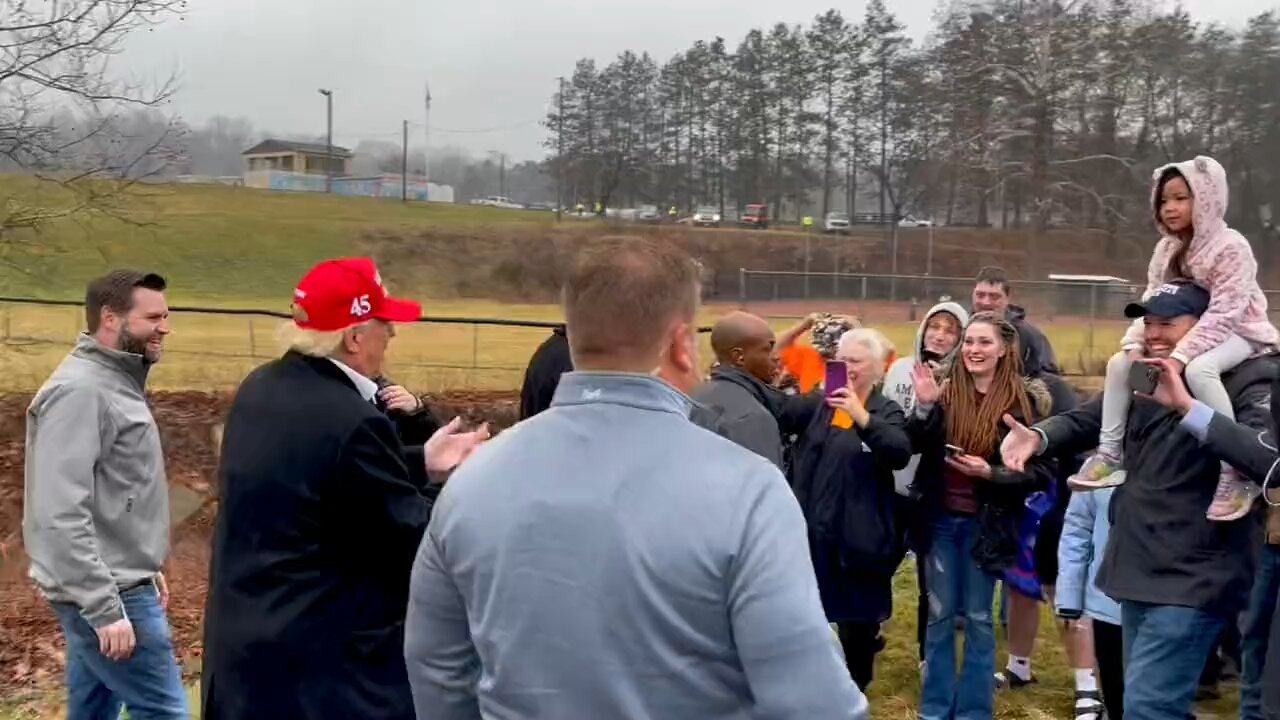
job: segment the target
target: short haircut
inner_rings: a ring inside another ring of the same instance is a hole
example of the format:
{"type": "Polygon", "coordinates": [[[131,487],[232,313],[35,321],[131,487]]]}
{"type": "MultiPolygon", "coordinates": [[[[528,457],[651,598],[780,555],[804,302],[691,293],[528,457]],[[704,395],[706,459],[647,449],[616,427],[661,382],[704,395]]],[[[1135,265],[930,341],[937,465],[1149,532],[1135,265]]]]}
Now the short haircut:
{"type": "Polygon", "coordinates": [[[1000,286],[1006,295],[1010,295],[1012,290],[1009,275],[1003,268],[995,266],[982,267],[975,280],[975,284],[988,284],[1000,286]]]}
{"type": "Polygon", "coordinates": [[[667,241],[644,238],[623,238],[603,241],[581,253],[564,286],[563,301],[572,356],[576,363],[580,358],[637,355],[655,352],[672,322],[693,322],[697,313],[701,294],[700,267],[689,255],[667,241]]]}
{"type": "Polygon", "coordinates": [[[168,288],[165,279],[157,274],[123,269],[113,271],[90,282],[87,286],[85,300],[86,326],[90,333],[96,332],[100,325],[102,308],[106,308],[118,315],[126,315],[134,306],[134,289],[141,288],[162,292],[168,288]]]}
{"type": "Polygon", "coordinates": [[[885,336],[877,330],[869,328],[857,328],[848,331],[841,336],[838,345],[837,355],[842,355],[851,347],[855,345],[861,346],[869,351],[875,368],[875,376],[877,380],[882,379],[887,369],[886,362],[893,349],[891,344],[885,336]]]}

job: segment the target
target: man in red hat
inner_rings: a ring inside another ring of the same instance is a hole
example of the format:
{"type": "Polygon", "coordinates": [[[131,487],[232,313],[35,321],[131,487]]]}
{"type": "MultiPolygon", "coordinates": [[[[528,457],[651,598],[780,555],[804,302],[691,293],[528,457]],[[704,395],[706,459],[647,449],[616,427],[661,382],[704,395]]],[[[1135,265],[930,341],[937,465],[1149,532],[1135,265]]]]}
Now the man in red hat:
{"type": "Polygon", "coordinates": [[[303,278],[294,292],[293,320],[280,331],[287,353],[251,373],[237,392],[224,431],[218,487],[220,505],[213,544],[205,622],[202,691],[203,718],[414,718],[403,654],[403,630],[411,566],[440,487],[429,480],[450,471],[489,435],[486,428],[462,433],[456,419],[420,447],[403,448],[392,422],[375,404],[386,351],[397,323],[417,321],[421,313],[418,303],[390,297],[368,257],[322,261],[303,278]]]}

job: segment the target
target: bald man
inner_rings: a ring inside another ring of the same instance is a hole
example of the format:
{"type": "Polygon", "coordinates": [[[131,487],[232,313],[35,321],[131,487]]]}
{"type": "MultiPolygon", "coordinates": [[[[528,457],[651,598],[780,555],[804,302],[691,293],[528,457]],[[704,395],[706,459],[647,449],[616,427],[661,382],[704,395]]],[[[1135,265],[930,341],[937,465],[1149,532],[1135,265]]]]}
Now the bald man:
{"type": "Polygon", "coordinates": [[[778,372],[775,334],[766,321],[759,317],[745,312],[735,312],[721,319],[712,330],[711,343],[719,365],[712,370],[711,379],[693,392],[692,397],[704,409],[693,416],[696,422],[782,467],[782,438],[776,421],[767,407],[770,394],[777,392],[771,386],[778,372]]]}

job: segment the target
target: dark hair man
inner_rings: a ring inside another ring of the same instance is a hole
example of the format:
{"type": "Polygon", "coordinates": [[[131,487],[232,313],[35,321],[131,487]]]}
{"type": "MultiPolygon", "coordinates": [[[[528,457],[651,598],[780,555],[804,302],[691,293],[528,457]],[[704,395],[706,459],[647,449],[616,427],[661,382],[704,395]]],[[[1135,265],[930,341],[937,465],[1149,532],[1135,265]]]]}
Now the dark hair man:
{"type": "Polygon", "coordinates": [[[165,337],[170,333],[165,281],[160,275],[119,269],[88,284],[85,306],[87,331],[34,397],[28,411],[25,468],[24,543],[31,560],[31,576],[56,613],[67,644],[68,715],[73,718],[118,717],[122,704],[134,718],[187,718],[187,704],[165,614],[169,592],[161,570],[169,550],[168,489],[159,432],[144,395],[149,368],[161,359],[165,337]]]}
{"type": "Polygon", "coordinates": [[[1060,374],[1053,348],[1043,333],[1026,319],[1026,309],[1012,303],[1012,284],[1006,271],[998,267],[983,267],[977,275],[972,293],[972,312],[992,312],[1003,316],[1012,323],[1018,331],[1020,343],[1022,347],[1024,371],[1030,376],[1044,372],[1060,374]]]}

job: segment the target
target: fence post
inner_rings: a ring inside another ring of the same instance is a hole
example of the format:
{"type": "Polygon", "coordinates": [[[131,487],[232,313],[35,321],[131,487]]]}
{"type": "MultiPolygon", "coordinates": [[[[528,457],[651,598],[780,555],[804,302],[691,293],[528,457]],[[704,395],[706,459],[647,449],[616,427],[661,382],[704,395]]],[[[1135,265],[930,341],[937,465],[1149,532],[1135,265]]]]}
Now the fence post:
{"type": "Polygon", "coordinates": [[[254,322],[252,317],[248,317],[248,334],[250,354],[251,357],[256,359],[257,356],[256,351],[256,341],[254,329],[254,322]]]}
{"type": "Polygon", "coordinates": [[[805,244],[804,267],[804,276],[803,280],[804,296],[806,300],[810,298],[810,279],[811,257],[811,229],[806,228],[805,244]]]}
{"type": "Polygon", "coordinates": [[[7,341],[11,338],[12,332],[11,328],[12,314],[13,306],[7,306],[5,310],[4,323],[4,340],[7,341]]]}
{"type": "MultiPolygon", "coordinates": [[[[1089,319],[1087,333],[1087,340],[1088,348],[1087,355],[1089,368],[1092,368],[1094,360],[1094,343],[1095,321],[1097,313],[1097,284],[1090,284],[1089,319]]],[[[1086,369],[1082,367],[1082,373],[1086,369]]]]}
{"type": "Polygon", "coordinates": [[[866,301],[868,297],[868,279],[866,275],[861,276],[861,297],[862,301],[866,301]]]}
{"type": "Polygon", "coordinates": [[[746,269],[741,267],[740,267],[738,272],[739,278],[739,287],[738,289],[739,301],[738,305],[740,310],[744,310],[746,308],[747,296],[747,282],[746,269]]]}
{"type": "Polygon", "coordinates": [[[834,242],[832,248],[833,262],[833,284],[832,288],[833,298],[839,298],[839,285],[840,263],[840,246],[834,242]]]}

